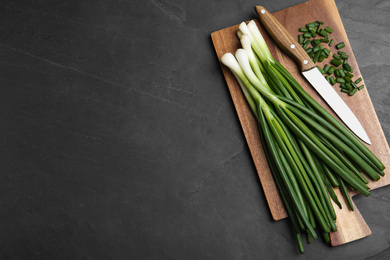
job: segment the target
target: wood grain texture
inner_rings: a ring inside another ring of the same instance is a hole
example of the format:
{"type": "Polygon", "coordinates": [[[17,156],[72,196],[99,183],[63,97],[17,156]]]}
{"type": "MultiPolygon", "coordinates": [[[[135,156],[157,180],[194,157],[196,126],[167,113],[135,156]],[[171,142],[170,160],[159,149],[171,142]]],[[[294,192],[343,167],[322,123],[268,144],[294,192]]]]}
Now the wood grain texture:
{"type": "MultiPolygon", "coordinates": [[[[263,189],[272,215],[274,220],[280,220],[287,216],[278,193],[263,152],[256,124],[238,84],[228,68],[221,65],[225,78],[247,142],[263,189]]],[[[299,33],[298,29],[308,23],[318,20],[323,21],[325,26],[329,26],[335,30],[331,36],[335,43],[344,42],[346,47],[342,49],[349,54],[349,63],[353,69],[355,78],[362,77],[336,6],[334,0],[312,0],[274,13],[272,14],[296,39],[299,33]]],[[[390,165],[390,150],[370,98],[369,93],[370,85],[352,96],[339,92],[342,98],[355,114],[365,129],[372,143],[369,148],[384,164],[387,169],[390,165]]],[[[370,235],[371,231],[356,207],[354,211],[349,211],[344,203],[343,209],[339,210],[336,205],[337,223],[338,231],[331,234],[331,244],[335,246],[347,243],[370,235]]],[[[296,63],[278,47],[266,31],[262,24],[256,19],[259,28],[273,56],[289,71],[308,93],[332,114],[336,116],[321,98],[302,76],[296,63]]],[[[236,33],[238,25],[214,32],[211,37],[219,60],[223,54],[229,52],[234,53],[240,45],[236,33]]],[[[390,184],[390,178],[387,174],[378,181],[368,183],[371,190],[390,184]]],[[[330,60],[327,59],[317,64],[322,67],[330,60]]],[[[334,189],[339,195],[340,201],[343,201],[338,189],[334,189]]],[[[358,193],[350,191],[352,197],[358,193]]],[[[332,48],[333,53],[338,50],[332,48]]]]}

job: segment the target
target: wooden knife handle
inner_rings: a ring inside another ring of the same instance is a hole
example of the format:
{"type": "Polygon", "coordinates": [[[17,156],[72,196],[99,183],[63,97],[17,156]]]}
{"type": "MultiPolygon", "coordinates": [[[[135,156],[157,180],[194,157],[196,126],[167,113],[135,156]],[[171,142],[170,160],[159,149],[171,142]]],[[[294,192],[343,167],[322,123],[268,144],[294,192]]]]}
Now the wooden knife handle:
{"type": "Polygon", "coordinates": [[[306,52],[294,38],[285,28],[285,27],[278,22],[271,13],[268,12],[264,7],[260,6],[255,6],[255,10],[261,22],[271,36],[281,49],[285,51],[288,55],[296,61],[301,71],[305,71],[314,68],[316,66],[306,52]]]}

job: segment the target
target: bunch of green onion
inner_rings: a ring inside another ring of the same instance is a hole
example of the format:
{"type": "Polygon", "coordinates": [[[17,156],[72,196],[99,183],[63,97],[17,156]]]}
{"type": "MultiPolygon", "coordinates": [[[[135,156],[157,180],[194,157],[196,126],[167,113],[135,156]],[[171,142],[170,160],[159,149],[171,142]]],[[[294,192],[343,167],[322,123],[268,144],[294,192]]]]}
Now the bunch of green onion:
{"type": "Polygon", "coordinates": [[[352,203],[349,198],[347,188],[357,191],[366,196],[370,195],[367,176],[375,181],[384,175],[384,165],[371,151],[342,124],[329,113],[310,96],[284,67],[274,59],[255,22],[241,23],[237,32],[242,47],[237,50],[235,54],[227,53],[222,56],[221,62],[230,69],[237,80],[257,122],[262,143],[270,169],[282,199],[293,228],[300,254],[304,252],[302,240],[302,234],[307,234],[307,240],[309,244],[312,238],[317,238],[316,228],[322,234],[326,242],[330,243],[330,232],[336,231],[336,216],[331,200],[341,207],[333,188],[339,187],[349,206],[349,210],[353,210],[352,203]]]}

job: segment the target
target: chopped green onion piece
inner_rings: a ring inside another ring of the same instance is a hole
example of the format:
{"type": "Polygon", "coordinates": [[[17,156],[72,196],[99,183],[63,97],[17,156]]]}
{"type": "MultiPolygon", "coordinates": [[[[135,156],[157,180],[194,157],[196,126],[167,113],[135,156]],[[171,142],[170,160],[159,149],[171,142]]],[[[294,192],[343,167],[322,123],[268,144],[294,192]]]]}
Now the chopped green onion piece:
{"type": "Polygon", "coordinates": [[[357,84],[361,82],[362,80],[362,78],[360,77],[354,82],[357,84]]]}
{"type": "Polygon", "coordinates": [[[303,35],[301,34],[299,35],[298,36],[298,43],[301,44],[303,43],[303,35]]]}
{"type": "Polygon", "coordinates": [[[330,66],[326,64],[325,64],[323,69],[325,74],[326,72],[327,74],[328,69],[329,71],[330,66]]]}
{"type": "Polygon", "coordinates": [[[347,72],[344,74],[352,79],[353,78],[353,74],[349,73],[351,72],[347,72]]]}
{"type": "Polygon", "coordinates": [[[343,69],[340,67],[338,70],[340,74],[340,77],[344,78],[345,77],[345,73],[343,69]]]}
{"type": "Polygon", "coordinates": [[[356,89],[360,90],[364,88],[366,86],[363,84],[361,85],[356,89]]]}
{"type": "Polygon", "coordinates": [[[322,68],[317,65],[317,69],[322,73],[320,74],[325,74],[325,72],[322,68]]]}
{"type": "Polygon", "coordinates": [[[334,30],[328,26],[324,29],[324,30],[329,33],[332,33],[334,30]]]}
{"type": "Polygon", "coordinates": [[[345,89],[349,91],[345,83],[341,83],[340,86],[340,88],[345,89]]]}
{"type": "Polygon", "coordinates": [[[334,40],[333,39],[331,40],[330,41],[328,45],[331,47],[333,44],[334,40]]]}
{"type": "Polygon", "coordinates": [[[350,97],[351,96],[354,95],[356,93],[357,89],[355,88],[353,89],[349,92],[350,97]]]}
{"type": "Polygon", "coordinates": [[[297,31],[302,32],[308,32],[308,29],[306,28],[299,28],[299,30],[297,31]]]}
{"type": "Polygon", "coordinates": [[[305,25],[307,26],[305,27],[317,27],[319,25],[318,22],[313,22],[305,25]]]}
{"type": "Polygon", "coordinates": [[[321,44],[322,41],[319,39],[315,39],[312,41],[312,45],[315,44],[313,45],[317,45],[321,44]]]}
{"type": "Polygon", "coordinates": [[[338,67],[343,63],[341,62],[340,61],[336,59],[332,59],[331,61],[331,65],[332,64],[336,67],[338,67]]]}
{"type": "Polygon", "coordinates": [[[357,89],[358,88],[356,84],[353,82],[349,83],[351,84],[353,88],[357,89]]]}
{"type": "Polygon", "coordinates": [[[313,49],[309,47],[310,48],[305,49],[306,53],[309,53],[313,51],[313,49]]]}
{"type": "Polygon", "coordinates": [[[331,66],[330,67],[327,72],[327,74],[331,75],[336,69],[335,67],[331,66]]]}
{"type": "Polygon", "coordinates": [[[340,56],[336,54],[334,54],[333,57],[338,60],[341,60],[340,56]]]}
{"type": "Polygon", "coordinates": [[[347,76],[344,77],[344,78],[346,82],[352,82],[351,78],[347,76]]]}
{"type": "Polygon", "coordinates": [[[323,50],[327,55],[328,57],[330,55],[331,51],[328,49],[324,48],[323,50]]]}
{"type": "Polygon", "coordinates": [[[353,86],[349,83],[345,83],[346,90],[347,88],[349,91],[353,89],[353,86]]]}
{"type": "Polygon", "coordinates": [[[341,55],[345,55],[346,53],[347,52],[339,51],[338,50],[338,54],[341,55]]]}
{"type": "Polygon", "coordinates": [[[339,83],[345,83],[345,82],[344,78],[339,77],[335,79],[337,80],[336,81],[339,83]]]}
{"type": "Polygon", "coordinates": [[[332,86],[336,84],[336,81],[334,77],[332,76],[330,76],[330,82],[332,86]]]}
{"type": "Polygon", "coordinates": [[[343,89],[342,87],[341,92],[349,93],[350,91],[344,88],[343,89]]]}
{"type": "Polygon", "coordinates": [[[319,33],[321,29],[321,25],[320,23],[317,27],[317,28],[316,32],[319,33]]]}
{"type": "Polygon", "coordinates": [[[303,35],[304,38],[311,38],[312,37],[311,33],[307,32],[306,31],[303,35]]]}
{"type": "Polygon", "coordinates": [[[325,77],[328,82],[330,83],[330,79],[329,75],[326,75],[325,77]]]}
{"type": "Polygon", "coordinates": [[[334,73],[336,77],[340,77],[340,72],[337,68],[334,72],[334,73]]]}
{"type": "MultiPolygon", "coordinates": [[[[320,42],[329,43],[329,39],[328,38],[324,38],[320,40],[322,41],[320,42]]],[[[329,44],[329,46],[330,46],[330,45],[329,44]]]]}
{"type": "Polygon", "coordinates": [[[343,55],[340,55],[340,58],[344,60],[346,60],[350,57],[349,56],[345,54],[341,54],[343,55]]]}
{"type": "Polygon", "coordinates": [[[306,41],[305,43],[304,41],[303,48],[306,49],[308,45],[310,42],[311,41],[306,41]]]}
{"type": "Polygon", "coordinates": [[[305,28],[309,29],[307,30],[311,32],[313,31],[316,32],[316,30],[315,26],[309,26],[305,28]]]}
{"type": "Polygon", "coordinates": [[[318,24],[322,24],[320,25],[324,24],[324,22],[318,20],[316,21],[318,24]]]}
{"type": "Polygon", "coordinates": [[[315,64],[320,56],[321,52],[322,51],[316,51],[315,55],[313,59],[313,61],[315,64]]]}
{"type": "Polygon", "coordinates": [[[352,68],[348,63],[344,63],[346,64],[343,64],[344,69],[349,72],[352,72],[352,68]]]}
{"type": "Polygon", "coordinates": [[[319,62],[322,62],[326,57],[327,56],[323,54],[323,51],[318,59],[319,62]]]}
{"type": "Polygon", "coordinates": [[[320,45],[318,45],[314,47],[313,50],[315,52],[319,51],[320,49],[320,45]]]}
{"type": "Polygon", "coordinates": [[[344,42],[340,42],[342,43],[338,43],[335,47],[338,49],[342,49],[341,48],[345,47],[345,46],[344,42]]]}
{"type": "Polygon", "coordinates": [[[328,36],[327,32],[325,30],[321,29],[319,33],[320,35],[324,37],[328,36]]]}

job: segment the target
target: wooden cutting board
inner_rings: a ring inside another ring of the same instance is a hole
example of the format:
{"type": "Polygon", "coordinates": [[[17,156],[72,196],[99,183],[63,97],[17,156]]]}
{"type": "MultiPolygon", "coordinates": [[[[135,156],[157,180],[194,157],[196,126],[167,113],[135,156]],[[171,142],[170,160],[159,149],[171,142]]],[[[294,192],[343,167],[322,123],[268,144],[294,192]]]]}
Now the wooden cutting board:
{"type": "MultiPolygon", "coordinates": [[[[275,184],[271,175],[262,147],[255,120],[236,80],[228,68],[221,65],[223,73],[242,127],[263,189],[272,215],[276,221],[287,217],[275,184]]],[[[324,22],[324,26],[329,26],[335,30],[331,36],[335,43],[344,42],[346,46],[342,50],[349,54],[349,64],[353,67],[354,80],[362,76],[358,67],[336,5],[334,0],[313,0],[273,13],[276,18],[296,39],[299,33],[298,29],[311,22],[319,20],[324,22]]],[[[353,97],[339,91],[339,87],[335,87],[343,99],[359,119],[373,144],[367,146],[384,164],[386,168],[390,167],[390,150],[369,96],[370,85],[357,92],[353,97]]],[[[337,224],[338,231],[331,234],[331,244],[335,246],[347,243],[370,235],[371,231],[356,206],[354,211],[349,211],[337,187],[335,190],[343,207],[342,211],[334,205],[337,216],[337,224]]],[[[258,20],[255,19],[275,59],[285,66],[306,91],[331,113],[335,115],[321,98],[302,76],[298,70],[297,64],[278,48],[258,20]]],[[[234,53],[241,46],[236,34],[239,24],[231,27],[214,32],[211,36],[218,58],[228,52],[234,53]]],[[[390,181],[390,176],[387,174],[378,181],[368,183],[371,190],[388,185],[390,181]]],[[[328,59],[318,65],[322,67],[328,59]]],[[[357,194],[351,191],[349,195],[353,196],[357,194]]],[[[332,53],[336,52],[333,44],[332,53]]]]}

